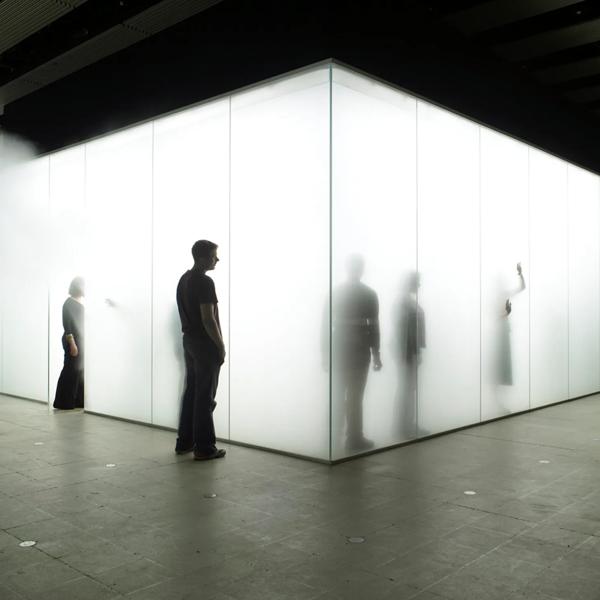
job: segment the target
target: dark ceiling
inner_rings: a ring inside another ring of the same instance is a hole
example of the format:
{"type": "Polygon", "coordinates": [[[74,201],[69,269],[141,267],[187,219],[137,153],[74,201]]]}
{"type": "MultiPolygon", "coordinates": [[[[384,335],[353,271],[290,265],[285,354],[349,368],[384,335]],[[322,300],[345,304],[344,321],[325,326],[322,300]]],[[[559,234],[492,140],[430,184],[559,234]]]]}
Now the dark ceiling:
{"type": "Polygon", "coordinates": [[[560,0],[248,0],[0,0],[0,104],[5,104],[0,126],[35,141],[41,151],[55,149],[320,60],[333,57],[591,169],[600,171],[600,4],[599,0],[560,0]]]}

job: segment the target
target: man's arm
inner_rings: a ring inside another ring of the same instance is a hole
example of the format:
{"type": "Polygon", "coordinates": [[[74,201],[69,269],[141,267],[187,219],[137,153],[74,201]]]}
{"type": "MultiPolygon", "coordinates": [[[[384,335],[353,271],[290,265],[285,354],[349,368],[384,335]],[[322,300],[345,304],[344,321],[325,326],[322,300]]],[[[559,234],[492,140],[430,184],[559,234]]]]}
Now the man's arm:
{"type": "Polygon", "coordinates": [[[215,316],[214,304],[210,303],[200,304],[202,323],[208,335],[216,345],[222,359],[224,359],[226,353],[222,336],[218,325],[215,316]]]}
{"type": "Polygon", "coordinates": [[[374,294],[372,311],[372,315],[369,319],[370,335],[370,344],[373,361],[373,368],[377,371],[382,368],[382,363],[380,355],[380,334],[378,314],[379,312],[379,305],[377,296],[374,294]]]}

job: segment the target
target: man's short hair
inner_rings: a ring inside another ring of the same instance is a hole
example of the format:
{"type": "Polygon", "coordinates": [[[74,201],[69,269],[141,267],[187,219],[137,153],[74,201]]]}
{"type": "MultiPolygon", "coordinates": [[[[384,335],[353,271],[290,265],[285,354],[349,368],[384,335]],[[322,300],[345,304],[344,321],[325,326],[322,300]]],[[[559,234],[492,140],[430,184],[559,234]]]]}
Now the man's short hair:
{"type": "Polygon", "coordinates": [[[75,297],[84,296],[84,280],[81,276],[76,276],[70,283],[68,292],[70,296],[75,297]]]}
{"type": "Polygon", "coordinates": [[[193,258],[195,262],[202,258],[209,258],[211,252],[218,247],[217,244],[207,240],[197,240],[193,245],[191,250],[193,258]]]}

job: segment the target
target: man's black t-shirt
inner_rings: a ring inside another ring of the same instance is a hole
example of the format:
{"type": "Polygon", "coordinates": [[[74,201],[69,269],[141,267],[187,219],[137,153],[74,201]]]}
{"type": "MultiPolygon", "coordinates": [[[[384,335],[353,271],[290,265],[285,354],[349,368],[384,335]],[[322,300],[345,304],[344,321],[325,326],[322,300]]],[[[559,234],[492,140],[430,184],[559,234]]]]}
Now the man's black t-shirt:
{"type": "Polygon", "coordinates": [[[200,304],[215,304],[215,318],[220,331],[220,324],[218,312],[217,298],[213,280],[198,269],[193,268],[182,275],[177,286],[177,302],[183,333],[189,336],[209,351],[216,353],[217,347],[206,331],[202,323],[200,304]]]}

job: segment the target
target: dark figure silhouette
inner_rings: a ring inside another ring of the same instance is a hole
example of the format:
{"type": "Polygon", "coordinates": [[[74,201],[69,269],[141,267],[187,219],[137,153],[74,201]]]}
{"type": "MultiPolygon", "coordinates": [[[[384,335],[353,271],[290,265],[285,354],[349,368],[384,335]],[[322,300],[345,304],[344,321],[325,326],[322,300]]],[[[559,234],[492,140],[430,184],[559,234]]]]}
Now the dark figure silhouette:
{"type": "Polygon", "coordinates": [[[409,275],[403,292],[397,304],[395,313],[396,332],[394,352],[398,377],[398,384],[395,403],[398,408],[400,432],[403,438],[411,438],[417,436],[417,417],[416,413],[417,393],[417,370],[422,358],[422,351],[426,346],[425,318],[423,310],[418,304],[417,295],[420,284],[420,275],[415,271],[409,275]]]}
{"type": "Polygon", "coordinates": [[[55,398],[53,406],[58,409],[67,409],[82,408],[84,404],[84,308],[83,304],[84,292],[84,280],[80,277],[75,277],[71,283],[69,289],[69,298],[64,302],[62,310],[62,317],[64,333],[61,340],[64,352],[64,365],[58,380],[55,398]]]}
{"type": "Polygon", "coordinates": [[[516,267],[519,280],[518,288],[507,292],[508,296],[505,300],[499,321],[498,327],[496,367],[497,385],[513,386],[513,381],[512,359],[511,338],[511,331],[509,317],[512,311],[512,304],[510,298],[525,290],[526,286],[520,262],[516,267]]]}
{"type": "Polygon", "coordinates": [[[353,452],[367,450],[373,447],[373,442],[365,437],[363,431],[363,398],[372,356],[374,370],[379,370],[382,366],[380,355],[379,306],[377,293],[361,282],[364,270],[364,259],[360,256],[352,256],[348,261],[348,280],[333,291],[332,304],[333,383],[334,396],[332,399],[335,411],[339,414],[343,410],[345,414],[346,450],[353,452]]]}
{"type": "Polygon", "coordinates": [[[191,247],[195,266],[181,276],[177,289],[177,304],[182,326],[184,355],[186,370],[186,381],[182,401],[177,441],[175,450],[178,455],[194,451],[194,460],[205,460],[225,457],[226,450],[216,448],[216,439],[212,414],[216,406],[215,400],[220,369],[225,357],[225,348],[221,332],[215,287],[211,278],[206,275],[206,271],[214,269],[218,261],[217,252],[217,245],[206,240],[199,240],[191,247]]]}

